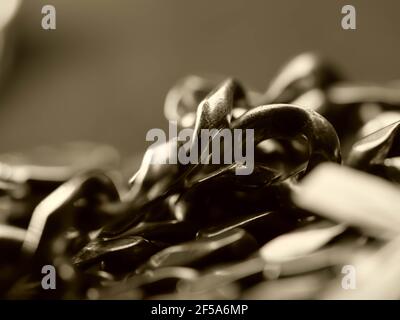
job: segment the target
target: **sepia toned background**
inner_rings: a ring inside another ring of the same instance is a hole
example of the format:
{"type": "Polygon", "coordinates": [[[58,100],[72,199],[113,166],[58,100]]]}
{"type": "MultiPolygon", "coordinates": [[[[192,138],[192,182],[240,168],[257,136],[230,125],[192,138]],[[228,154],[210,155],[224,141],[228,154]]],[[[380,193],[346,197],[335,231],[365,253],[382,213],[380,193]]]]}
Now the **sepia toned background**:
{"type": "Polygon", "coordinates": [[[400,2],[396,0],[343,1],[325,0],[251,0],[208,0],[198,1],[176,0],[45,0],[27,0],[23,4],[17,18],[13,34],[16,46],[14,64],[0,90],[0,152],[18,150],[37,145],[82,139],[112,144],[125,155],[141,153],[146,145],[145,134],[151,128],[166,126],[162,110],[165,95],[176,80],[188,74],[221,74],[238,78],[247,87],[263,90],[271,78],[288,59],[303,51],[316,50],[334,60],[351,80],[384,81],[400,78],[400,23],[399,18],[400,2]],[[345,31],[341,29],[341,6],[351,3],[357,8],[357,31],[345,31]],[[53,4],[57,10],[57,31],[41,30],[41,7],[46,4],[53,4]]]}

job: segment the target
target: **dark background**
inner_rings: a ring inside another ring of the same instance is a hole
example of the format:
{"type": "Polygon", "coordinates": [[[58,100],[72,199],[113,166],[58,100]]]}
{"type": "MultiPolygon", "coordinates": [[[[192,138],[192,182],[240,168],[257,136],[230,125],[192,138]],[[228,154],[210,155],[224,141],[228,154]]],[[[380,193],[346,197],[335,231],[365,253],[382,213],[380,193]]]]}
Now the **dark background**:
{"type": "Polygon", "coordinates": [[[145,134],[151,128],[166,126],[162,110],[165,94],[177,79],[191,73],[212,73],[236,76],[247,87],[263,90],[280,67],[292,56],[303,51],[313,50],[321,52],[336,62],[351,80],[382,81],[400,78],[400,20],[400,0],[341,1],[331,0],[262,0],[204,0],[200,1],[176,0],[26,0],[16,21],[17,52],[14,67],[0,93],[0,152],[17,150],[36,145],[81,139],[90,140],[112,144],[125,155],[142,152],[146,145],[145,134]],[[46,31],[41,28],[41,7],[46,4],[53,4],[57,10],[57,31],[46,31]],[[357,11],[357,31],[346,31],[341,28],[341,7],[346,4],[353,4],[357,11]]]}

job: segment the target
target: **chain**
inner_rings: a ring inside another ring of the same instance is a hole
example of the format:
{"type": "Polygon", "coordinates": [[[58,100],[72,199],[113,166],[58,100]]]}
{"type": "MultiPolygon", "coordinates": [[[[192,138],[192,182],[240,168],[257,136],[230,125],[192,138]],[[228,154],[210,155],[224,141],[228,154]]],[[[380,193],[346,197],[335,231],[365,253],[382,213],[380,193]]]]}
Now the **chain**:
{"type": "MultiPolygon", "coordinates": [[[[235,79],[224,80],[190,76],[178,82],[167,95],[163,112],[168,120],[177,122],[179,129],[192,128],[196,138],[202,129],[254,130],[254,171],[248,175],[237,175],[237,169],[247,165],[239,162],[216,164],[198,162],[186,164],[162,164],[154,159],[166,158],[172,149],[184,144],[174,139],[146,151],[139,169],[127,184],[115,170],[115,152],[101,146],[92,146],[97,152],[92,160],[80,160],[79,165],[60,166],[21,164],[8,155],[0,158],[0,204],[1,208],[0,243],[4,253],[0,263],[0,293],[6,298],[68,298],[89,299],[166,297],[172,299],[293,298],[290,288],[301,288],[298,298],[373,297],[371,292],[334,289],[343,277],[340,267],[354,264],[355,255],[363,257],[360,269],[374,261],[388,269],[394,278],[400,274],[390,256],[400,251],[396,241],[400,228],[399,219],[394,212],[398,202],[400,175],[400,91],[397,83],[381,84],[357,84],[347,81],[332,64],[315,54],[306,53],[292,59],[272,81],[264,93],[246,89],[235,79]],[[43,290],[41,268],[45,265],[55,266],[57,278],[57,290],[43,290]]],[[[373,267],[360,281],[364,284],[380,278],[373,267]]],[[[384,293],[400,297],[398,288],[384,293]]],[[[198,147],[193,145],[186,146],[186,152],[198,147]]],[[[243,136],[238,142],[244,146],[246,142],[243,136]]],[[[210,146],[215,136],[205,143],[210,146]]]]}

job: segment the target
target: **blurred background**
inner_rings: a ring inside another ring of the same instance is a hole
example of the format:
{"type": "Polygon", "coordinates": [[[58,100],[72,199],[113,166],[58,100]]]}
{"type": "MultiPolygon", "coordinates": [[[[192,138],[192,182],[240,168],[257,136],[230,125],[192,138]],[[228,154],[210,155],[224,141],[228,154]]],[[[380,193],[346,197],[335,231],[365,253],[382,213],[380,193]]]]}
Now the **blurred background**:
{"type": "Polygon", "coordinates": [[[151,128],[168,127],[162,111],[165,96],[171,86],[180,78],[189,74],[220,74],[237,77],[246,87],[263,91],[281,66],[295,54],[311,50],[320,52],[334,61],[345,73],[349,79],[367,81],[384,81],[400,78],[400,24],[399,20],[400,0],[343,1],[297,0],[213,0],[192,1],[182,0],[86,0],[82,1],[50,0],[30,0],[23,3],[12,30],[16,48],[13,67],[8,73],[0,89],[0,152],[19,150],[42,144],[53,144],[73,140],[82,139],[111,144],[125,155],[143,152],[146,145],[145,134],[151,128]],[[57,12],[57,30],[47,32],[41,28],[41,7],[47,4],[55,5],[57,12]],[[341,7],[346,4],[355,5],[357,12],[357,30],[346,31],[341,28],[341,7]]]}

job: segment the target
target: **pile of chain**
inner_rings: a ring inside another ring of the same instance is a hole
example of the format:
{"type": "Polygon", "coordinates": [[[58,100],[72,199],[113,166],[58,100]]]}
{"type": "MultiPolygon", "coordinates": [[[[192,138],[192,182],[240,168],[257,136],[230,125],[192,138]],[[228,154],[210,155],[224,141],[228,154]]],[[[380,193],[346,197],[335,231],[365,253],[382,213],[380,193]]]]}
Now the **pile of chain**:
{"type": "Polygon", "coordinates": [[[0,248],[0,295],[9,299],[323,299],[400,298],[400,239],[400,85],[395,82],[383,85],[348,83],[334,66],[311,52],[296,57],[283,68],[264,93],[246,89],[234,79],[222,80],[193,76],[183,79],[168,93],[164,109],[167,120],[177,121],[179,128],[193,128],[196,135],[203,129],[254,129],[256,142],[254,171],[249,175],[235,175],[235,169],[246,164],[159,164],[153,160],[165,158],[180,142],[175,139],[145,152],[139,171],[127,183],[115,169],[119,156],[112,148],[91,144],[69,144],[58,149],[40,148],[29,155],[8,154],[0,157],[0,248]],[[56,290],[43,288],[43,265],[56,267],[56,290]]]}

